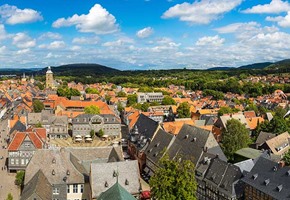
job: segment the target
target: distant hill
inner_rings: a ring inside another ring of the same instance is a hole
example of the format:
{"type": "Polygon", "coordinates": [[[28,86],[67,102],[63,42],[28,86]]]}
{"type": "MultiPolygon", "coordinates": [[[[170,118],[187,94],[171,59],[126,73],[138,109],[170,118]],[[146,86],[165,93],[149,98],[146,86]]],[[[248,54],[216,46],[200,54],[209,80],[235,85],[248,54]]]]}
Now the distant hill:
{"type": "Polygon", "coordinates": [[[270,62],[264,62],[262,63],[257,63],[246,65],[239,67],[237,68],[240,69],[263,69],[267,67],[272,64],[274,63],[270,62]]]}
{"type": "Polygon", "coordinates": [[[284,71],[285,70],[290,71],[290,59],[287,59],[283,60],[273,63],[264,69],[271,70],[280,70],[284,71]]]}
{"type": "MultiPolygon", "coordinates": [[[[82,63],[80,64],[70,64],[53,67],[51,67],[52,70],[55,75],[74,76],[79,76],[86,75],[84,76],[95,75],[100,75],[110,73],[115,73],[119,72],[119,70],[105,66],[97,64],[88,64],[82,63]]],[[[46,73],[47,69],[48,68],[45,68],[41,70],[37,73],[42,75],[46,73]]]]}

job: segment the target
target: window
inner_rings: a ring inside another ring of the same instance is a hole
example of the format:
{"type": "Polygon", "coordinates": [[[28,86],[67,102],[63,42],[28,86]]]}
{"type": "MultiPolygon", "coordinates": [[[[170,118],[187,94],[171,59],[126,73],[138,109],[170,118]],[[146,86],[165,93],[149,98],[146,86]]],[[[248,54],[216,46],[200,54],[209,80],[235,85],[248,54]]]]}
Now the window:
{"type": "Polygon", "coordinates": [[[73,184],[73,193],[78,193],[78,185],[77,184],[73,184]]]}
{"type": "Polygon", "coordinates": [[[17,166],[19,164],[19,160],[17,159],[15,159],[16,163],[17,166]]]}
{"type": "Polygon", "coordinates": [[[67,185],[67,193],[70,193],[70,185],[67,185]]]}
{"type": "Polygon", "coordinates": [[[81,185],[80,192],[83,193],[84,189],[84,185],[82,183],[81,185]]]}
{"type": "Polygon", "coordinates": [[[26,160],[22,159],[21,160],[21,165],[24,165],[24,161],[26,160]]]}
{"type": "Polygon", "coordinates": [[[59,188],[55,187],[54,186],[53,191],[54,196],[55,194],[58,195],[59,193],[59,188]]]}
{"type": "Polygon", "coordinates": [[[11,159],[11,164],[14,165],[14,159],[11,159]]]}
{"type": "Polygon", "coordinates": [[[23,145],[27,148],[30,147],[30,143],[26,143],[23,145]]]}

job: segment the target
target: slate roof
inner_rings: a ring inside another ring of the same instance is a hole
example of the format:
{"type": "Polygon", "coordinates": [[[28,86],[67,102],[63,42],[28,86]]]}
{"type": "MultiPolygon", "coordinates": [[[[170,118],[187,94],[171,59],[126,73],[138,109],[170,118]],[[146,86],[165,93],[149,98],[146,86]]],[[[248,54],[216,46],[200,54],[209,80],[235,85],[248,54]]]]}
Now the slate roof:
{"type": "Polygon", "coordinates": [[[171,145],[175,138],[175,136],[164,131],[165,130],[159,129],[151,143],[149,145],[145,152],[146,156],[146,158],[152,160],[150,161],[156,164],[157,164],[160,158],[164,155],[165,151],[169,149],[171,145]]]}
{"type": "Polygon", "coordinates": [[[246,175],[242,180],[242,181],[251,186],[267,194],[276,199],[281,199],[285,200],[290,199],[290,167],[279,167],[279,164],[263,157],[260,157],[257,161],[251,172],[246,175]],[[278,190],[278,186],[283,186],[281,187],[281,191],[278,190]],[[266,186],[267,179],[269,182],[266,186]]]}
{"type": "Polygon", "coordinates": [[[65,182],[69,184],[78,183],[85,183],[85,178],[83,174],[87,171],[82,167],[80,163],[75,161],[80,161],[74,157],[71,152],[63,148],[60,149],[44,149],[36,151],[30,161],[26,169],[25,178],[25,183],[26,185],[38,171],[42,170],[44,174],[47,178],[50,184],[60,184],[65,182]],[[69,170],[69,176],[67,173],[69,170]],[[66,176],[66,181],[65,179],[66,176]]]}
{"type": "Polygon", "coordinates": [[[9,132],[10,134],[14,132],[14,131],[18,131],[22,132],[26,130],[26,126],[22,123],[21,124],[20,120],[17,120],[17,121],[13,127],[11,128],[9,132]]]}
{"type": "Polygon", "coordinates": [[[221,160],[217,158],[216,158],[212,160],[210,165],[209,168],[206,173],[205,178],[206,183],[211,185],[216,189],[230,197],[235,197],[236,193],[240,194],[243,192],[242,187],[237,187],[237,183],[242,176],[240,169],[236,166],[221,160]]]}
{"type": "Polygon", "coordinates": [[[97,200],[136,200],[130,193],[117,182],[114,185],[106,191],[102,193],[101,194],[97,200]]]}
{"type": "Polygon", "coordinates": [[[97,198],[103,192],[107,190],[117,182],[125,189],[132,194],[138,194],[140,186],[139,177],[139,172],[138,161],[133,160],[131,161],[116,162],[108,163],[91,163],[91,169],[90,180],[92,191],[92,197],[97,198]]]}
{"type": "Polygon", "coordinates": [[[220,159],[227,161],[225,160],[227,160],[224,154],[219,145],[210,131],[193,126],[185,124],[184,124],[172,145],[169,149],[168,151],[170,156],[174,156],[175,153],[179,153],[183,155],[188,159],[190,159],[194,162],[195,166],[199,160],[204,152],[208,152],[215,155],[219,155],[220,159]]]}
{"type": "Polygon", "coordinates": [[[39,170],[33,177],[25,186],[22,192],[20,200],[25,200],[29,198],[34,194],[36,194],[44,200],[51,200],[52,198],[52,187],[45,176],[41,170],[39,170]]]}
{"type": "Polygon", "coordinates": [[[142,114],[141,113],[136,123],[135,122],[135,126],[137,126],[139,133],[140,134],[144,136],[148,139],[150,138],[152,139],[154,135],[154,134],[157,129],[159,125],[159,123],[142,114]]]}

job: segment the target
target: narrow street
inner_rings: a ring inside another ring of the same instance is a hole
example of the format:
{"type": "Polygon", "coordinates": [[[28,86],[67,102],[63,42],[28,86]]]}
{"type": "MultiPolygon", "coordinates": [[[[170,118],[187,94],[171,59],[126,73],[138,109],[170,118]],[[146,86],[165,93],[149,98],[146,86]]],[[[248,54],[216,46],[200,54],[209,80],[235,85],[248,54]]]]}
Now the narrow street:
{"type": "Polygon", "coordinates": [[[15,178],[16,173],[9,173],[7,172],[7,168],[5,165],[7,161],[7,154],[8,156],[7,145],[7,144],[5,140],[7,137],[8,131],[7,120],[5,120],[0,122],[0,200],[6,200],[8,194],[11,193],[13,197],[13,199],[18,200],[20,197],[20,192],[18,187],[14,184],[15,178]],[[5,147],[6,147],[6,148],[2,148],[5,147]]]}

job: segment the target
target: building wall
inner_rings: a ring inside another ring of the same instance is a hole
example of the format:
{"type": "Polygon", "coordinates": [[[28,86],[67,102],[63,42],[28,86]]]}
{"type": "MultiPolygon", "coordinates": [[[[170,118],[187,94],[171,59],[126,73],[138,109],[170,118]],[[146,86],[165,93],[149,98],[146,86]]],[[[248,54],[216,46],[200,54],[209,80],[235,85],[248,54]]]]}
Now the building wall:
{"type": "Polygon", "coordinates": [[[69,185],[67,185],[67,198],[65,199],[70,200],[77,200],[75,199],[84,200],[89,200],[90,198],[90,187],[89,183],[85,183],[87,184],[74,184],[77,185],[77,191],[75,194],[73,188],[74,188],[73,184],[69,185]],[[81,188],[82,186],[80,185],[83,185],[83,192],[81,192],[81,188]]]}
{"type": "Polygon", "coordinates": [[[245,188],[244,199],[247,200],[274,200],[274,198],[270,196],[269,195],[264,193],[249,185],[248,184],[245,188]]]}

